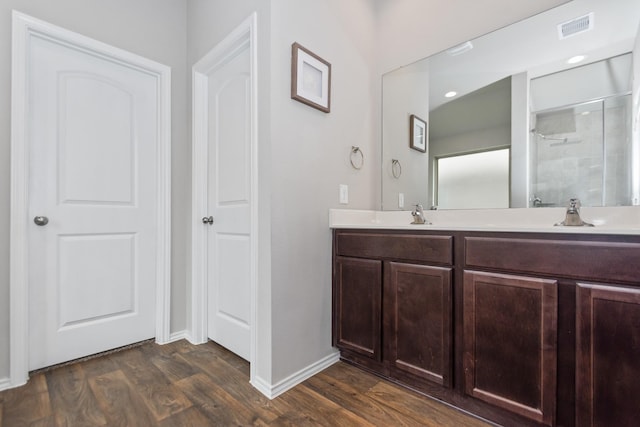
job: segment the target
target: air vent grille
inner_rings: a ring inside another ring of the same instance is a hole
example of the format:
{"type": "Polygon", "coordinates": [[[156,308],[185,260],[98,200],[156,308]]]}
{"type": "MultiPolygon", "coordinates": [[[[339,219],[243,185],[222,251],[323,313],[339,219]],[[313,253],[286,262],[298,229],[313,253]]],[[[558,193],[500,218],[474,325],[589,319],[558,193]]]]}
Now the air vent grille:
{"type": "Polygon", "coordinates": [[[589,14],[576,18],[558,25],[558,29],[559,37],[561,40],[589,30],[593,29],[594,23],[594,13],[589,13],[589,14]]]}

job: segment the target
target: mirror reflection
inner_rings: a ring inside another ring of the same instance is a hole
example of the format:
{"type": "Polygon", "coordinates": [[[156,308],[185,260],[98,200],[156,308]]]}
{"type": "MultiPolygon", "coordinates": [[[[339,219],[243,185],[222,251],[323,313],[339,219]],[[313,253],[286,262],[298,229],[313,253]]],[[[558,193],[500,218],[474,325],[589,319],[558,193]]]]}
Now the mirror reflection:
{"type": "Polygon", "coordinates": [[[576,0],[386,74],[383,78],[382,210],[410,209],[414,203],[441,209],[565,206],[569,198],[579,198],[584,206],[612,206],[640,204],[640,145],[638,128],[640,119],[640,60],[633,52],[640,52],[640,3],[635,0],[576,0]],[[428,137],[426,154],[409,148],[409,118],[412,114],[427,120],[428,137]],[[399,163],[403,169],[400,177],[393,169],[399,163]]]}

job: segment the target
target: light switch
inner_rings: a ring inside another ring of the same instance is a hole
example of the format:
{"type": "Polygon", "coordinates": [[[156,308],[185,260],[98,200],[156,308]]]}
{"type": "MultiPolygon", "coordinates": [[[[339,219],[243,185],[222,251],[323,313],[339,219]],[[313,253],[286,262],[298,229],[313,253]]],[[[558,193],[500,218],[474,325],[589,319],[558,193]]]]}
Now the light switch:
{"type": "Polygon", "coordinates": [[[403,209],[404,207],[404,193],[399,193],[398,196],[398,208],[403,209]]]}
{"type": "Polygon", "coordinates": [[[348,204],[348,185],[343,184],[339,184],[339,203],[342,204],[348,204]]]}

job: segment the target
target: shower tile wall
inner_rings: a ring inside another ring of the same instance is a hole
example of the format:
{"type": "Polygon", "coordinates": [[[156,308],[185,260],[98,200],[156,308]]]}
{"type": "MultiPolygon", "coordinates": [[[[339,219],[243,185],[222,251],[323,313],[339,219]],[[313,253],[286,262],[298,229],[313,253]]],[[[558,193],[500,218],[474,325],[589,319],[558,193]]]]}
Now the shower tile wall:
{"type": "Polygon", "coordinates": [[[629,126],[630,96],[625,96],[597,103],[592,103],[547,113],[534,114],[532,118],[536,132],[532,133],[531,156],[531,186],[532,198],[537,197],[543,206],[565,206],[570,198],[578,197],[584,206],[610,206],[629,204],[630,191],[629,172],[630,147],[628,130],[629,126]]]}

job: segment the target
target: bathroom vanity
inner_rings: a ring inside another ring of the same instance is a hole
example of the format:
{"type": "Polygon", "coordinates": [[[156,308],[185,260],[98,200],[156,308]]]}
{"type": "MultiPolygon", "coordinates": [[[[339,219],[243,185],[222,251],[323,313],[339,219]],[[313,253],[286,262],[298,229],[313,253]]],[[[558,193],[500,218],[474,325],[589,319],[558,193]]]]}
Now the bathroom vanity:
{"type": "Polygon", "coordinates": [[[612,426],[633,424],[638,417],[637,403],[640,387],[640,229],[613,230],[566,227],[465,226],[454,221],[441,225],[409,226],[410,214],[390,211],[399,221],[333,219],[333,343],[340,351],[342,360],[502,425],[612,426]]]}

